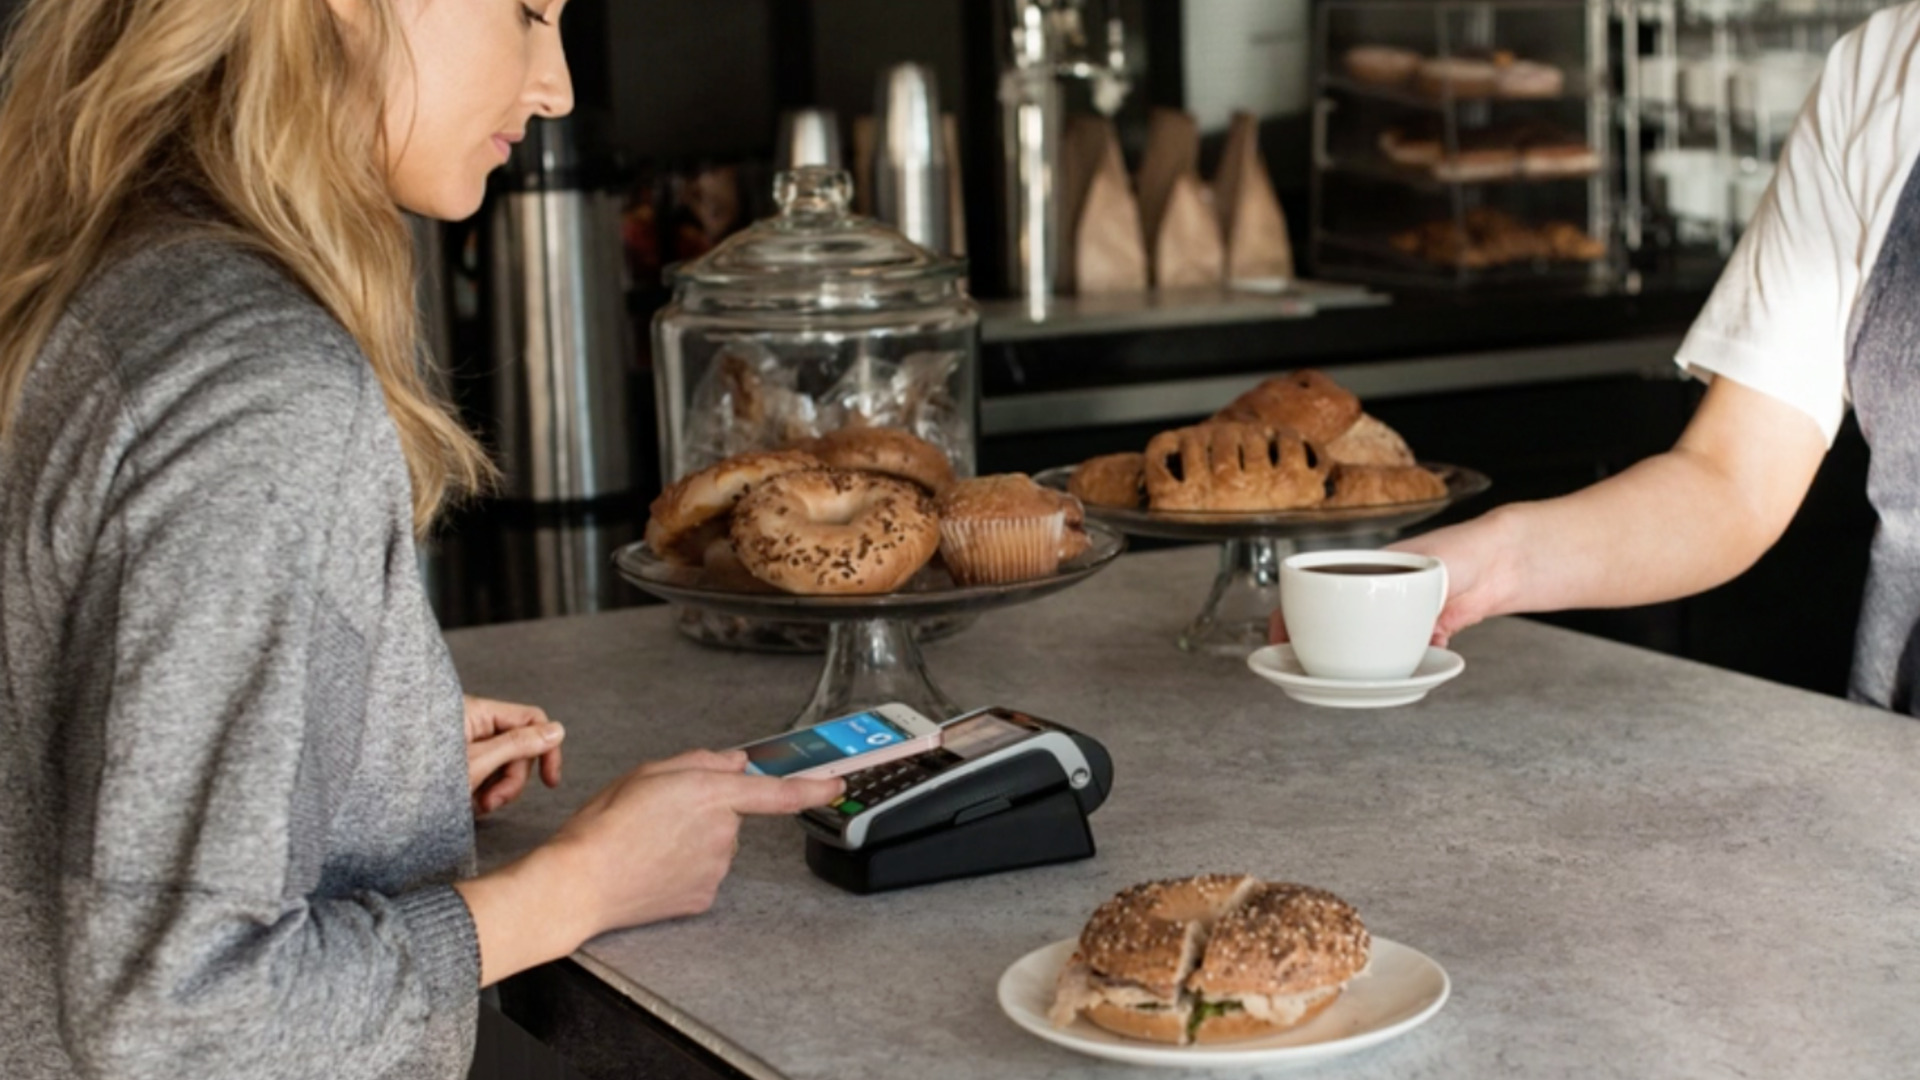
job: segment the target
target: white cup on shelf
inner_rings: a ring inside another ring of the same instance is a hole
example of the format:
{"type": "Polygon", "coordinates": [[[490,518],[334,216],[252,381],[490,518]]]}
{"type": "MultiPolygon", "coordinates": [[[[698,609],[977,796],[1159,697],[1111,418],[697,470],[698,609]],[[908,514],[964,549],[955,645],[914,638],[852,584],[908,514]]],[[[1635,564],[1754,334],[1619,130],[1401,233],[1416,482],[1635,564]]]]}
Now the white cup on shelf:
{"type": "Polygon", "coordinates": [[[1647,155],[1647,170],[1653,181],[1658,206],[1678,218],[1718,226],[1729,219],[1729,183],[1732,177],[1731,163],[1715,150],[1695,147],[1655,150],[1647,155]]]}
{"type": "Polygon", "coordinates": [[[1728,106],[1727,83],[1739,66],[1729,58],[1708,56],[1683,59],[1680,63],[1679,92],[1682,106],[1697,112],[1716,112],[1728,106]]]}
{"type": "Polygon", "coordinates": [[[1793,122],[1821,75],[1823,62],[1820,57],[1795,51],[1768,51],[1741,64],[1739,77],[1735,80],[1733,106],[1736,111],[1764,118],[1772,131],[1782,134],[1793,122]]]}
{"type": "Polygon", "coordinates": [[[1645,104],[1661,107],[1670,107],[1679,104],[1679,75],[1681,67],[1680,57],[1656,54],[1637,57],[1638,71],[1637,81],[1640,100],[1645,104]]]}

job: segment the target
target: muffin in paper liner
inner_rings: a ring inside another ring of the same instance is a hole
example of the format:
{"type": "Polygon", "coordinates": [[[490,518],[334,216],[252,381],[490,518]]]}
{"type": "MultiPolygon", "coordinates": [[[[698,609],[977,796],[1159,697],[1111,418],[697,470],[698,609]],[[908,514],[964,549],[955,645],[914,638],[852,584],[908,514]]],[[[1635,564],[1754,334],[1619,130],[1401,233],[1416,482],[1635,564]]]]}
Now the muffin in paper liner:
{"type": "Polygon", "coordinates": [[[943,518],[939,525],[941,536],[940,553],[957,584],[965,585],[996,584],[1032,579],[1052,574],[1058,570],[1066,514],[1063,509],[1050,514],[1009,518],[943,518]]]}

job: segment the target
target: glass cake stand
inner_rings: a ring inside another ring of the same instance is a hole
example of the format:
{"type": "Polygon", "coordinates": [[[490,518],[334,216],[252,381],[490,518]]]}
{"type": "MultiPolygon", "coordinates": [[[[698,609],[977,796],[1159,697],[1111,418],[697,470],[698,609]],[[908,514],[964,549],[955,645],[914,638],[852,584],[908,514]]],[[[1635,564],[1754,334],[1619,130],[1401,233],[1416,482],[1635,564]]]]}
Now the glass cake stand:
{"type": "MultiPolygon", "coordinates": [[[[1177,637],[1184,651],[1242,657],[1267,644],[1268,615],[1279,606],[1279,562],[1308,542],[1320,548],[1344,541],[1359,546],[1375,546],[1382,534],[1404,529],[1434,516],[1458,502],[1486,491],[1491,483],[1484,474],[1451,464],[1421,463],[1445,481],[1448,494],[1437,499],[1374,506],[1258,512],[1166,511],[1085,505],[1088,521],[1107,524],[1129,535],[1174,540],[1214,542],[1221,544],[1219,568],[1202,610],[1177,637]]],[[[1063,491],[1075,466],[1057,466],[1034,476],[1038,483],[1063,491]]]]}
{"type": "Polygon", "coordinates": [[[822,623],[829,629],[824,664],[811,697],[788,727],[796,730],[879,704],[899,701],[938,721],[962,712],[931,680],[912,627],[917,620],[970,615],[1035,600],[1081,582],[1113,561],[1127,546],[1121,530],[1096,520],[1087,522],[1090,549],[1045,577],[997,585],[957,586],[937,559],[897,591],[876,595],[802,596],[711,580],[704,570],[669,564],[640,542],[619,549],[613,558],[622,577],[639,588],[672,603],[730,615],[822,623]]]}

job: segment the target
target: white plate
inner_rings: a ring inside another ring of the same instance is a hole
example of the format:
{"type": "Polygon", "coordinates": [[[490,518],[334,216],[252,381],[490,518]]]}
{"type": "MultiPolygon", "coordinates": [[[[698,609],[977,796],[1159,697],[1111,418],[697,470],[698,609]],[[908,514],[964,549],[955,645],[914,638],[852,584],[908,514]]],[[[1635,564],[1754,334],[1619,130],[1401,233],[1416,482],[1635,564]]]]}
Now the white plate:
{"type": "Polygon", "coordinates": [[[1067,1028],[1055,1028],[1048,1019],[1058,973],[1074,951],[1078,938],[1070,938],[1033,950],[1011,965],[999,980],[998,997],[1003,1011],[1017,1024],[1041,1038],[1083,1054],[1134,1064],[1195,1068],[1220,1067],[1298,1067],[1369,1048],[1413,1029],[1439,1011],[1449,995],[1449,978],[1435,961],[1412,948],[1375,936],[1368,969],[1354,979],[1335,1002],[1307,1023],[1277,1035],[1231,1043],[1176,1046],[1133,1040],[1104,1030],[1079,1017],[1067,1028]]]}
{"type": "Polygon", "coordinates": [[[1280,686],[1288,696],[1307,704],[1345,708],[1373,708],[1404,705],[1420,700],[1431,689],[1459,675],[1465,668],[1464,659],[1455,652],[1430,646],[1412,676],[1404,679],[1382,680],[1344,680],[1313,677],[1306,674],[1288,643],[1263,647],[1248,656],[1247,664],[1256,674],[1280,686]]]}

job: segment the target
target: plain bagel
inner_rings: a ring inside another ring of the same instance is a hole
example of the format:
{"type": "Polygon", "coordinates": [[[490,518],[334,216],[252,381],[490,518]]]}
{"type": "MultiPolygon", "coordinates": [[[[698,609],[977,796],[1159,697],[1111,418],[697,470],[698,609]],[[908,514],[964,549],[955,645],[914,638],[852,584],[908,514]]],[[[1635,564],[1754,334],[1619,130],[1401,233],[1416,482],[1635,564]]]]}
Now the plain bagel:
{"type": "Polygon", "coordinates": [[[877,474],[835,469],[817,469],[785,473],[756,487],[735,508],[730,532],[737,557],[752,575],[788,593],[816,595],[885,593],[899,587],[931,559],[938,548],[940,536],[932,499],[922,489],[908,482],[877,474]]]}
{"type": "Polygon", "coordinates": [[[822,467],[818,459],[797,449],[741,454],[685,476],[668,486],[650,505],[644,540],[658,556],[681,565],[700,565],[705,549],[713,540],[725,535],[725,515],[757,484],[789,472],[822,467]]]}

